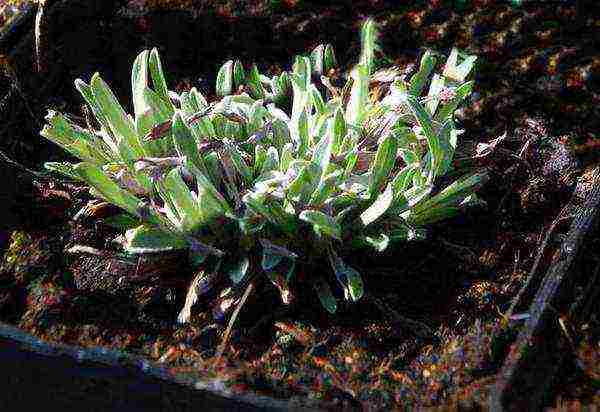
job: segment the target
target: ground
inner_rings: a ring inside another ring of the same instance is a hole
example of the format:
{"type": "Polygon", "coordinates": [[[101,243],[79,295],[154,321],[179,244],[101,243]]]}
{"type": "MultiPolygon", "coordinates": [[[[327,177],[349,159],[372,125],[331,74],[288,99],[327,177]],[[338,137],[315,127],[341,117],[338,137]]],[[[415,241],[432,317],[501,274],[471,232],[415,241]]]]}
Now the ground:
{"type": "MultiPolygon", "coordinates": [[[[485,407],[485,389],[493,378],[506,347],[494,332],[533,263],[541,237],[572,194],[575,178],[594,161],[600,120],[600,61],[595,33],[600,25],[598,6],[567,1],[553,3],[472,1],[422,2],[400,7],[385,1],[361,1],[327,4],[305,1],[199,1],[120,1],[103,17],[87,17],[88,24],[103,41],[90,42],[73,56],[76,34],[58,36],[62,28],[78,24],[67,16],[48,15],[44,50],[51,74],[46,91],[35,95],[35,81],[10,67],[26,67],[4,50],[5,77],[22,83],[22,96],[7,103],[9,121],[24,126],[2,144],[2,150],[32,169],[49,157],[60,158],[64,154],[38,141],[39,124],[49,104],[77,114],[79,103],[71,89],[74,76],[88,76],[97,66],[76,61],[89,53],[104,70],[125,102],[129,89],[127,72],[139,48],[157,44],[178,89],[197,85],[209,92],[218,66],[229,57],[239,56],[245,64],[255,61],[263,68],[274,71],[287,65],[293,54],[307,51],[320,42],[332,42],[342,66],[357,59],[358,26],[370,14],[381,24],[382,59],[402,67],[414,62],[423,46],[446,52],[454,45],[479,56],[474,95],[458,116],[466,130],[461,146],[465,167],[489,167],[493,177],[481,194],[488,207],[434,228],[434,240],[426,248],[414,244],[378,258],[356,258],[354,264],[371,272],[367,282],[370,298],[330,319],[314,307],[272,311],[277,296],[267,289],[249,301],[218,371],[237,390],[253,390],[284,398],[299,392],[313,398],[386,408],[400,405],[485,407]],[[434,331],[434,337],[417,336],[404,317],[421,322],[434,331]],[[101,62],[106,41],[136,46],[109,49],[115,53],[114,62],[101,62]],[[481,144],[490,144],[490,154],[472,160],[481,144]],[[508,136],[494,148],[494,141],[506,131],[508,136]],[[117,29],[108,34],[96,21],[117,29]],[[191,33],[200,21],[208,28],[191,33]],[[398,254],[403,259],[401,268],[396,264],[398,254]]],[[[48,339],[87,345],[103,345],[146,355],[174,367],[214,371],[214,354],[224,325],[213,321],[209,306],[201,308],[189,326],[177,327],[171,323],[191,274],[172,257],[168,263],[119,261],[110,256],[69,255],[62,252],[75,244],[103,249],[113,232],[96,216],[72,224],[68,220],[88,200],[78,187],[41,182],[20,200],[23,225],[13,232],[0,275],[0,310],[1,318],[48,339]],[[116,285],[117,276],[125,276],[125,287],[116,285]]],[[[572,398],[584,403],[599,403],[599,319],[593,317],[578,325],[581,344],[573,351],[581,370],[564,376],[553,390],[551,406],[572,398]]]]}

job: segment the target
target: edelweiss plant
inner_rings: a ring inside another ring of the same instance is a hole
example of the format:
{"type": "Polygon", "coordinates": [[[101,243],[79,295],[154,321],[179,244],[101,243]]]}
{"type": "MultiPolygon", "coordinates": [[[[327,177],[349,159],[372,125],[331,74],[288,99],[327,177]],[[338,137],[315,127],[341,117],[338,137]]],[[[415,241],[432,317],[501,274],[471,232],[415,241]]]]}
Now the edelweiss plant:
{"type": "MultiPolygon", "coordinates": [[[[80,159],[79,163],[45,163],[49,169],[86,183],[93,195],[126,211],[115,219],[126,230],[120,240],[126,253],[151,253],[187,248],[199,271],[191,286],[186,303],[178,318],[181,323],[189,320],[191,307],[201,295],[225,277],[231,286],[221,291],[214,315],[221,317],[238,303],[246,285],[261,279],[261,272],[279,290],[283,303],[291,302],[297,267],[322,259],[328,261],[346,300],[358,301],[363,294],[363,277],[343,260],[344,253],[353,248],[370,247],[383,252],[391,243],[424,239],[426,225],[454,215],[478,200],[474,193],[486,179],[485,171],[463,177],[443,188],[435,186],[450,169],[459,134],[452,115],[472,90],[473,81],[466,81],[476,57],[461,55],[453,48],[440,74],[435,73],[436,55],[426,51],[415,74],[406,79],[396,67],[375,71],[376,27],[371,19],[362,26],[362,50],[359,62],[351,71],[343,88],[334,87],[328,75],[337,63],[331,45],[319,46],[308,56],[296,56],[292,70],[270,77],[260,74],[255,64],[247,72],[238,61],[227,61],[219,71],[215,88],[221,99],[210,102],[195,88],[177,95],[168,89],[156,49],[138,54],[132,69],[133,115],[128,115],[97,72],[88,84],[78,78],[74,83],[94,115],[83,128],[59,113],[50,110],[41,134],[80,159]]],[[[314,288],[325,309],[334,314],[338,304],[323,273],[307,270],[301,280],[314,288]]]]}

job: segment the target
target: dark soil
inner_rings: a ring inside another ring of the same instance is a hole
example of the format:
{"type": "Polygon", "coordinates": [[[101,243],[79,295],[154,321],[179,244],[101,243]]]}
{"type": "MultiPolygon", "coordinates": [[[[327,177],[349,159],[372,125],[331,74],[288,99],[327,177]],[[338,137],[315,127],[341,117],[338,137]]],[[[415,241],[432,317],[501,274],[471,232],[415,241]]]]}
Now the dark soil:
{"type": "MultiPolygon", "coordinates": [[[[594,161],[599,117],[600,62],[598,58],[597,5],[566,2],[551,4],[526,2],[519,8],[500,2],[429,2],[400,7],[385,1],[323,2],[254,2],[146,2],[154,6],[146,11],[117,1],[59,2],[47,12],[43,40],[44,73],[35,73],[31,34],[21,36],[4,51],[8,59],[0,96],[9,96],[0,107],[0,149],[22,165],[40,171],[42,161],[65,159],[63,152],[37,135],[48,107],[79,115],[81,101],[72,83],[77,76],[87,80],[97,70],[129,108],[131,62],[142,48],[158,46],[171,88],[199,87],[210,95],[218,67],[228,58],[238,57],[246,64],[256,61],[264,71],[287,67],[294,54],[305,53],[320,42],[331,42],[344,67],[357,59],[360,20],[373,14],[381,25],[381,41],[386,59],[403,67],[416,61],[425,46],[447,53],[453,44],[479,56],[475,94],[458,115],[466,132],[456,162],[462,173],[477,167],[489,168],[492,178],[480,194],[488,206],[432,228],[432,241],[399,246],[384,255],[348,256],[349,262],[365,273],[368,295],[358,304],[344,308],[334,317],[326,316],[313,294],[298,292],[300,305],[283,308],[274,289],[261,284],[243,309],[219,370],[234,390],[252,390],[282,398],[302,394],[314,398],[383,410],[402,405],[486,407],[486,386],[493,381],[507,346],[491,335],[532,266],[544,233],[571,196],[575,180],[594,161]],[[478,144],[490,142],[506,131],[506,139],[488,155],[474,158],[478,144]]],[[[103,224],[101,210],[75,222],[69,220],[89,200],[83,189],[7,168],[8,178],[19,183],[5,189],[14,213],[0,230],[14,231],[0,273],[0,318],[48,340],[85,345],[103,345],[141,354],[175,368],[211,369],[224,326],[213,318],[212,304],[197,305],[190,325],[181,328],[173,324],[193,272],[184,256],[157,256],[138,261],[116,255],[110,241],[119,233],[103,224]],[[103,254],[64,253],[76,245],[93,247],[103,254]]],[[[598,360],[599,317],[592,317],[579,332],[584,339],[573,357],[584,366],[561,377],[549,403],[575,398],[584,403],[600,402],[598,360]]]]}

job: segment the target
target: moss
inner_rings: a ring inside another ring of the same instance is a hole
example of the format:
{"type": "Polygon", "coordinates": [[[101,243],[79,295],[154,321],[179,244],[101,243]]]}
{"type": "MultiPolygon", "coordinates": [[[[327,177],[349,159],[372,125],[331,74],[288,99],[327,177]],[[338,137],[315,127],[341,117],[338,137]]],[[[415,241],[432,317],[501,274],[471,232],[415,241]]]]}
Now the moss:
{"type": "Polygon", "coordinates": [[[34,280],[47,272],[48,264],[52,256],[51,252],[44,249],[43,240],[39,239],[34,239],[27,233],[23,231],[14,231],[11,236],[10,243],[0,267],[0,272],[11,274],[18,285],[22,286],[26,286],[34,280]]]}

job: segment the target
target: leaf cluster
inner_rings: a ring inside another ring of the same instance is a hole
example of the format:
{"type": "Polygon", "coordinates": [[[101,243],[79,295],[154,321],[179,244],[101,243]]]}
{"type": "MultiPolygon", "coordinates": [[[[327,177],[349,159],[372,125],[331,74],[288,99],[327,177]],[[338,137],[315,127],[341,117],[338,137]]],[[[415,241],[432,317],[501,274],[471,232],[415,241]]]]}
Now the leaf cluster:
{"type": "MultiPolygon", "coordinates": [[[[74,83],[92,113],[85,128],[59,113],[50,110],[41,134],[80,159],[78,163],[46,163],[47,168],[88,184],[93,195],[120,207],[125,212],[111,221],[125,230],[120,242],[128,253],[153,253],[185,248],[201,270],[193,283],[180,322],[189,320],[189,306],[223,277],[227,277],[231,286],[221,292],[217,309],[222,315],[238,301],[244,286],[261,273],[279,290],[283,303],[291,302],[298,267],[322,259],[328,262],[346,300],[358,301],[363,294],[363,277],[339,256],[349,247],[370,247],[381,253],[393,243],[425,239],[427,225],[457,214],[467,206],[479,202],[474,192],[487,180],[485,172],[462,177],[441,189],[435,184],[450,171],[460,131],[455,128],[453,113],[471,92],[474,82],[465,80],[473,68],[475,56],[463,56],[453,49],[441,73],[433,73],[438,64],[435,53],[425,52],[417,72],[408,79],[395,67],[376,70],[374,58],[377,48],[375,23],[369,19],[362,28],[362,50],[359,63],[351,70],[343,87],[335,87],[329,75],[337,64],[331,45],[319,45],[308,55],[295,57],[291,70],[271,77],[261,74],[255,64],[247,70],[238,60],[227,61],[219,70],[216,83],[217,100],[210,102],[195,88],[179,94],[169,90],[156,48],[139,53],[132,68],[133,113],[129,115],[97,72],[88,83],[78,79],[74,83]]],[[[316,291],[325,309],[335,313],[338,304],[328,281],[321,273],[307,274],[301,279],[316,291]]]]}

